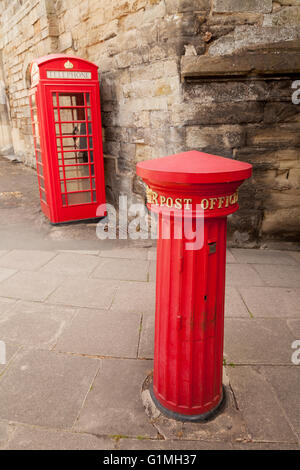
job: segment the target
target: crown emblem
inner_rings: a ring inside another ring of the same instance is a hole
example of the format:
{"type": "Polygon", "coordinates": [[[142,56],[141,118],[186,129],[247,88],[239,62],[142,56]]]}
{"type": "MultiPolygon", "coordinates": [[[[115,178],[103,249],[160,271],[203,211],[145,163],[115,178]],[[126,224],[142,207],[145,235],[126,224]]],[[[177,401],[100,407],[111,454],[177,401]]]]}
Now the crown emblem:
{"type": "Polygon", "coordinates": [[[73,64],[68,60],[68,61],[64,63],[64,67],[67,69],[72,69],[73,68],[73,64]]]}

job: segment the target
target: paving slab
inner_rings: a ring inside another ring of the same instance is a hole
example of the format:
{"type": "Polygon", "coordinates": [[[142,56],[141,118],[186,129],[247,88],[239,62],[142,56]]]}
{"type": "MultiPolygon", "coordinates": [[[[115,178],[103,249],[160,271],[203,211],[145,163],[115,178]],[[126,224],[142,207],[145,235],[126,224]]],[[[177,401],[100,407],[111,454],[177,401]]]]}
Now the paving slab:
{"type": "Polygon", "coordinates": [[[82,433],[77,433],[66,431],[60,431],[19,425],[11,438],[7,447],[7,450],[113,450],[115,447],[115,443],[112,438],[94,436],[82,433]]]}
{"type": "Polygon", "coordinates": [[[225,321],[225,336],[224,351],[227,359],[235,364],[290,364],[291,358],[291,347],[294,337],[289,329],[285,320],[279,319],[257,319],[227,318],[225,321]]]}
{"type": "Polygon", "coordinates": [[[128,248],[118,248],[114,249],[102,250],[101,249],[99,257],[111,258],[115,258],[136,259],[141,259],[146,260],[148,256],[148,252],[146,248],[145,248],[126,247],[128,248]]]}
{"type": "Polygon", "coordinates": [[[11,269],[0,267],[0,282],[5,280],[7,279],[17,272],[16,270],[12,269],[11,269]]]}
{"type": "Polygon", "coordinates": [[[156,260],[157,258],[157,248],[155,247],[153,247],[148,249],[148,255],[147,259],[150,260],[156,260]]]}
{"type": "Polygon", "coordinates": [[[292,287],[299,288],[300,286],[300,266],[276,265],[263,265],[255,264],[254,267],[259,274],[262,280],[269,286],[287,287],[294,288],[292,287]]]}
{"type": "Polygon", "coordinates": [[[289,265],[297,265],[297,261],[293,257],[289,255],[289,252],[284,252],[277,250],[248,249],[235,249],[231,249],[231,250],[238,263],[263,264],[289,265]]]}
{"type": "Polygon", "coordinates": [[[50,349],[55,345],[60,335],[68,323],[72,319],[76,312],[75,308],[56,306],[38,302],[30,302],[18,301],[8,313],[4,314],[0,317],[0,339],[13,342],[26,346],[50,349]]]}
{"type": "Polygon", "coordinates": [[[260,277],[253,267],[249,265],[241,264],[235,263],[237,264],[227,264],[226,269],[226,286],[260,286],[265,285],[264,281],[260,277]]]}
{"type": "Polygon", "coordinates": [[[154,358],[154,335],[155,315],[143,315],[141,334],[139,348],[139,358],[154,358]]]}
{"type": "Polygon", "coordinates": [[[287,320],[287,325],[289,328],[295,339],[299,339],[300,341],[300,319],[298,320],[287,320]]]}
{"type": "Polygon", "coordinates": [[[226,368],[239,410],[242,414],[245,421],[248,432],[252,440],[261,441],[293,443],[297,443],[297,438],[292,429],[280,404],[277,399],[274,389],[270,386],[264,375],[256,368],[249,366],[238,366],[233,368],[231,367],[226,368]]]}
{"type": "Polygon", "coordinates": [[[0,266],[3,267],[19,270],[37,270],[45,264],[54,257],[56,253],[52,251],[30,250],[21,250],[15,249],[0,258],[0,266]]]}
{"type": "Polygon", "coordinates": [[[34,301],[43,301],[54,291],[61,281],[58,277],[49,274],[27,271],[23,271],[13,275],[13,276],[0,283],[0,296],[18,299],[34,301]]]}
{"type": "Polygon", "coordinates": [[[86,279],[70,279],[62,282],[59,287],[47,300],[50,303],[61,304],[73,306],[104,309],[108,309],[111,305],[119,285],[119,281],[86,279]]]}
{"type": "Polygon", "coordinates": [[[244,441],[246,442],[238,443],[233,443],[233,450],[244,450],[248,451],[255,450],[296,450],[300,451],[300,446],[296,443],[291,444],[279,442],[274,443],[266,442],[250,442],[244,441]]]}
{"type": "Polygon", "coordinates": [[[28,350],[19,352],[10,367],[0,379],[0,419],[4,419],[34,425],[48,426],[54,428],[67,428],[73,425],[100,366],[99,360],[90,358],[69,356],[43,350],[28,350]]]}
{"type": "Polygon", "coordinates": [[[254,317],[289,318],[298,317],[300,314],[300,302],[297,294],[293,289],[276,287],[240,287],[239,290],[249,310],[254,317]]]}
{"type": "Polygon", "coordinates": [[[7,252],[8,254],[8,250],[0,250],[0,258],[6,254],[7,252]]]}
{"type": "Polygon", "coordinates": [[[15,299],[11,299],[3,297],[0,297],[0,316],[12,308],[16,301],[15,299]]]}
{"type": "Polygon", "coordinates": [[[150,262],[149,271],[149,281],[152,282],[156,282],[156,261],[152,261],[150,262]]]}
{"type": "Polygon", "coordinates": [[[4,422],[0,422],[0,449],[4,448],[8,443],[9,439],[14,431],[15,429],[14,425],[4,422]]]}
{"type": "Polygon", "coordinates": [[[262,367],[262,371],[268,383],[270,383],[279,401],[281,407],[284,411],[293,430],[297,435],[300,441],[300,412],[299,401],[300,379],[300,367],[295,365],[289,366],[266,367],[266,366],[262,367]]]}
{"type": "Polygon", "coordinates": [[[241,297],[236,287],[227,286],[225,290],[225,317],[240,317],[249,318],[249,312],[246,307],[246,306],[241,297]]]}
{"type": "MultiPolygon", "coordinates": [[[[233,448],[232,444],[228,442],[222,442],[218,441],[212,442],[200,440],[184,440],[176,439],[178,440],[160,439],[126,439],[122,438],[117,444],[117,450],[162,450],[160,451],[168,450],[232,450],[233,448]]],[[[153,459],[155,458],[153,455],[153,459]]]]}
{"type": "Polygon", "coordinates": [[[80,309],[76,316],[60,337],[55,349],[59,351],[70,352],[80,354],[133,358],[137,358],[137,353],[139,340],[141,315],[137,314],[128,315],[115,311],[109,311],[85,309],[80,309]]]}
{"type": "Polygon", "coordinates": [[[230,249],[227,249],[226,252],[226,263],[237,263],[237,261],[232,252],[230,249]]]}
{"type": "Polygon", "coordinates": [[[95,268],[99,262],[98,256],[85,254],[81,254],[74,252],[71,253],[67,252],[62,252],[64,253],[59,253],[40,270],[40,272],[45,273],[54,273],[63,274],[67,276],[71,276],[73,278],[87,278],[89,275],[95,268]]]}
{"type": "Polygon", "coordinates": [[[109,258],[102,258],[100,262],[97,267],[92,274],[91,278],[108,279],[124,280],[137,281],[147,281],[148,279],[149,261],[144,260],[140,259],[127,259],[119,258],[115,259],[109,258]]]}
{"type": "Polygon", "coordinates": [[[153,314],[155,311],[155,283],[127,282],[121,282],[119,287],[117,291],[112,305],[112,309],[118,310],[127,313],[138,313],[153,314]]]}
{"type": "Polygon", "coordinates": [[[141,389],[143,381],[152,368],[152,361],[135,360],[125,359],[104,359],[102,362],[102,367],[97,376],[89,393],[74,429],[84,432],[95,434],[105,434],[117,436],[146,437],[157,437],[157,432],[150,423],[144,409],[141,398],[141,389]]]}
{"type": "Polygon", "coordinates": [[[299,263],[300,263],[300,251],[290,251],[289,254],[291,256],[299,263]]]}

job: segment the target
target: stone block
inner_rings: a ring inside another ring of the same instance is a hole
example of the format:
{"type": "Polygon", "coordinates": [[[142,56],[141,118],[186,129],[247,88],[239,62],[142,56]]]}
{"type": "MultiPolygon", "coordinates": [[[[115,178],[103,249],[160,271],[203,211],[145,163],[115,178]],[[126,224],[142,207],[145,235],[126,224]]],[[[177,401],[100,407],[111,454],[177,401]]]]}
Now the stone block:
{"type": "Polygon", "coordinates": [[[255,12],[270,13],[272,10],[272,0],[213,0],[213,12],[223,13],[236,12],[240,12],[244,11],[255,12]]]}
{"type": "Polygon", "coordinates": [[[191,126],[187,127],[186,132],[186,144],[188,148],[193,148],[204,149],[209,147],[214,148],[220,148],[229,149],[243,146],[244,140],[244,131],[242,127],[237,125],[221,125],[217,127],[207,127],[191,126]]]}
{"type": "Polygon", "coordinates": [[[300,20],[300,5],[296,6],[291,6],[284,8],[280,9],[280,10],[275,12],[271,15],[266,15],[264,19],[263,26],[269,27],[272,26],[279,26],[283,27],[288,26],[299,26],[300,20]]]}
{"type": "Polygon", "coordinates": [[[201,104],[197,102],[193,103],[179,104],[174,106],[172,120],[176,124],[184,124],[191,126],[198,124],[204,125],[225,124],[237,124],[261,122],[264,111],[264,106],[262,102],[234,103],[227,102],[221,103],[201,104]]]}
{"type": "Polygon", "coordinates": [[[71,48],[73,43],[72,34],[70,31],[64,33],[59,36],[59,48],[60,52],[63,52],[71,48]]]}
{"type": "Polygon", "coordinates": [[[248,128],[247,133],[247,145],[274,147],[279,146],[284,146],[299,145],[300,141],[300,137],[299,130],[297,125],[282,124],[276,126],[248,128]]]}
{"type": "Polygon", "coordinates": [[[166,10],[167,14],[171,14],[180,13],[200,11],[205,11],[209,10],[210,6],[210,0],[167,0],[165,1],[166,5],[166,10]]]}

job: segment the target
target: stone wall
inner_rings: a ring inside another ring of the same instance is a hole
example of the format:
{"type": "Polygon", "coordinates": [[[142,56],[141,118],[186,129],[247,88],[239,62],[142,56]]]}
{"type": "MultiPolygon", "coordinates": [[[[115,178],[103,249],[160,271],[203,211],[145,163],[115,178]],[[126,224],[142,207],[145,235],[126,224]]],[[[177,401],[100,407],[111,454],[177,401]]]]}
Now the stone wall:
{"type": "Polygon", "coordinates": [[[134,201],[144,200],[144,187],[135,175],[135,165],[137,161],[192,149],[201,150],[252,162],[255,169],[253,179],[243,186],[240,195],[242,209],[232,216],[229,225],[233,243],[248,245],[266,238],[293,240],[299,236],[300,225],[299,194],[299,107],[291,102],[292,86],[299,68],[300,2],[296,0],[126,0],[26,0],[3,0],[0,4],[0,48],[2,52],[5,83],[9,100],[13,144],[15,153],[28,164],[34,165],[28,103],[28,65],[34,57],[56,52],[74,54],[95,62],[99,66],[104,144],[106,189],[108,200],[117,203],[119,193],[125,193],[134,201]],[[289,51],[295,65],[289,68],[290,62],[282,51],[289,51]],[[283,45],[280,53],[276,48],[279,44],[283,45]]]}

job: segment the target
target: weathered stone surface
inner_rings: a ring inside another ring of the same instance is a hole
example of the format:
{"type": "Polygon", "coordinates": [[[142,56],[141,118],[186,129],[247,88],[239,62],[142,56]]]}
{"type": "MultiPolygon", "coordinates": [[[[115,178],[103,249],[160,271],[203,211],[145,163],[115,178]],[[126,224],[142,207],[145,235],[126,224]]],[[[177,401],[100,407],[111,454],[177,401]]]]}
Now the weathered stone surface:
{"type": "Polygon", "coordinates": [[[2,315],[0,319],[0,338],[5,341],[13,342],[17,344],[44,349],[50,349],[55,345],[60,335],[68,323],[76,313],[75,309],[63,307],[59,307],[35,302],[17,302],[8,313],[2,315]]]}
{"type": "Polygon", "coordinates": [[[209,148],[230,149],[242,146],[244,142],[244,132],[242,127],[238,125],[223,125],[218,127],[207,127],[189,126],[186,131],[186,141],[187,147],[194,149],[205,149],[209,148]]]}
{"type": "Polygon", "coordinates": [[[101,437],[80,433],[53,430],[20,425],[18,426],[9,442],[8,446],[4,447],[8,450],[91,450],[95,451],[100,450],[113,450],[115,447],[115,442],[110,437],[101,437]]]}
{"type": "Polygon", "coordinates": [[[296,6],[280,9],[279,11],[275,12],[271,15],[266,16],[263,23],[264,26],[281,26],[292,25],[299,26],[300,22],[300,7],[298,2],[298,6],[296,6]]]}
{"type": "Polygon", "coordinates": [[[98,310],[80,309],[71,324],[65,328],[58,341],[55,349],[58,351],[76,353],[99,356],[105,356],[129,358],[136,358],[137,356],[141,315],[137,314],[126,315],[118,311],[110,312],[98,310]]]}
{"type": "Polygon", "coordinates": [[[0,383],[1,400],[0,405],[0,417],[7,420],[18,421],[29,424],[60,428],[70,428],[74,423],[100,365],[99,360],[89,358],[65,356],[46,351],[31,350],[19,352],[18,356],[3,377],[0,383]]]}
{"type": "Polygon", "coordinates": [[[97,376],[94,382],[75,426],[75,430],[96,434],[122,435],[134,437],[140,436],[149,437],[155,437],[157,432],[148,419],[143,406],[140,393],[143,381],[151,369],[152,365],[152,361],[139,361],[110,359],[102,360],[101,373],[97,376]]]}
{"type": "Polygon", "coordinates": [[[270,13],[272,10],[272,0],[213,0],[213,11],[222,13],[229,12],[252,11],[257,12],[270,13]]]}
{"type": "Polygon", "coordinates": [[[62,278],[48,274],[29,271],[20,272],[13,275],[12,274],[16,271],[3,268],[0,271],[0,276],[3,269],[10,272],[5,274],[8,278],[0,283],[0,296],[9,297],[17,299],[37,301],[43,301],[57,288],[62,278]]]}
{"type": "Polygon", "coordinates": [[[252,318],[229,318],[225,319],[225,343],[224,347],[225,355],[229,362],[236,364],[290,364],[291,356],[291,350],[290,346],[293,342],[294,338],[287,326],[286,321],[278,318],[252,318]]]}
{"type": "Polygon", "coordinates": [[[278,46],[277,44],[272,47],[258,47],[254,51],[250,49],[246,52],[230,55],[228,53],[222,57],[216,57],[204,56],[196,57],[184,56],[181,60],[181,73],[182,77],[228,76],[241,76],[251,74],[259,74],[286,73],[294,73],[294,71],[300,69],[300,60],[295,60],[295,56],[299,50],[299,41],[288,43],[282,43],[278,46]]]}
{"type": "MultiPolygon", "coordinates": [[[[294,41],[297,45],[300,35],[299,27],[291,26],[281,27],[277,26],[269,27],[265,27],[254,25],[250,26],[246,25],[240,25],[235,28],[234,33],[232,33],[215,41],[209,48],[209,55],[214,56],[233,54],[242,50],[266,45],[270,44],[271,46],[276,48],[279,42],[283,45],[286,41],[286,50],[289,50],[290,46],[293,47],[294,41]]],[[[271,60],[275,61],[275,59],[271,57],[271,60]]]]}
{"type": "Polygon", "coordinates": [[[227,372],[230,379],[230,383],[235,395],[239,409],[243,416],[249,434],[251,439],[257,441],[265,440],[263,441],[276,442],[281,441],[289,443],[296,442],[296,436],[293,431],[281,406],[278,402],[275,391],[270,385],[265,375],[262,370],[248,366],[240,366],[238,367],[228,367],[227,372]],[[256,407],[256,413],[251,412],[253,405],[256,407]],[[257,416],[261,417],[258,420],[257,416]]]}
{"type": "Polygon", "coordinates": [[[49,303],[69,305],[73,306],[94,308],[107,309],[110,307],[113,300],[119,284],[118,281],[107,280],[83,279],[71,279],[59,284],[59,288],[47,299],[49,303]],[[100,291],[102,295],[98,295],[100,291]]]}
{"type": "Polygon", "coordinates": [[[99,262],[99,258],[96,256],[88,254],[80,254],[72,252],[71,253],[65,252],[59,254],[40,269],[40,272],[45,273],[62,274],[68,276],[84,278],[87,278],[89,275],[96,267],[99,262]]]}
{"type": "Polygon", "coordinates": [[[0,262],[0,266],[12,269],[21,270],[36,270],[48,262],[52,258],[55,256],[53,252],[36,250],[12,250],[4,256],[2,256],[0,262]]]}
{"type": "Polygon", "coordinates": [[[101,258],[100,263],[94,271],[92,275],[93,278],[106,279],[131,280],[129,281],[148,281],[148,276],[149,262],[145,260],[114,259],[106,258],[101,258]]]}

